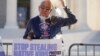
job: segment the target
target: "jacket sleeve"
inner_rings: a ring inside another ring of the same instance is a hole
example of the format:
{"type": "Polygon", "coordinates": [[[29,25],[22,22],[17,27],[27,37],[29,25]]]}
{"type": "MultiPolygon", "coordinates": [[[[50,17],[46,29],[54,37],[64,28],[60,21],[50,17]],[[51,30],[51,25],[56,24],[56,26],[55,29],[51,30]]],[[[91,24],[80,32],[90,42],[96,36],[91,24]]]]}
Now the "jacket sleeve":
{"type": "Polygon", "coordinates": [[[26,29],[24,34],[23,39],[27,39],[28,34],[31,30],[31,23],[32,25],[31,19],[27,24],[26,29]]]}
{"type": "Polygon", "coordinates": [[[77,21],[77,20],[74,14],[73,15],[67,7],[64,8],[64,9],[68,16],[68,18],[63,19],[63,23],[64,21],[63,26],[75,24],[77,21]]]}

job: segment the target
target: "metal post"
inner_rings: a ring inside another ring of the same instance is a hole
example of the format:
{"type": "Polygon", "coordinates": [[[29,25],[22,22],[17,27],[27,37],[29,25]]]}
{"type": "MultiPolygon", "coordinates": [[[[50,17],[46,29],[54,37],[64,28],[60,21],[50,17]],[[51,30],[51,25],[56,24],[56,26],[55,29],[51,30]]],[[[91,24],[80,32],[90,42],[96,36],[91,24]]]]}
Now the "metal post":
{"type": "Polygon", "coordinates": [[[85,56],[87,56],[87,46],[85,46],[85,56]]]}
{"type": "Polygon", "coordinates": [[[93,56],[95,56],[95,44],[93,47],[93,56]]]}

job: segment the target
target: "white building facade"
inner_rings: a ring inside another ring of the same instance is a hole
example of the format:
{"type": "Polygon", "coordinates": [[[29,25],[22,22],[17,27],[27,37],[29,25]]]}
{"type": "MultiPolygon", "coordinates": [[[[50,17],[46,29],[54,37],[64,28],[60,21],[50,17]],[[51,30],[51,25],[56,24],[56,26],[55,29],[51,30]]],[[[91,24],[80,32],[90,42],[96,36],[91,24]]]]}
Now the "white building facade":
{"type": "MultiPolygon", "coordinates": [[[[71,30],[67,29],[67,27],[62,28],[63,36],[61,37],[63,37],[66,44],[65,44],[67,48],[70,44],[74,43],[79,42],[88,42],[88,40],[92,38],[93,40],[94,38],[96,36],[96,40],[99,38],[100,39],[99,37],[100,33],[99,35],[100,32],[99,33],[100,29],[100,25],[99,20],[100,22],[100,15],[99,17],[100,13],[100,0],[64,0],[65,2],[65,6],[66,4],[69,9],[70,7],[71,12],[75,15],[78,20],[78,22],[74,25],[71,26],[71,30]],[[98,35],[97,37],[96,35],[98,35]]],[[[6,40],[18,39],[22,39],[25,31],[25,27],[29,19],[32,19],[30,18],[34,17],[39,14],[38,9],[38,7],[43,0],[26,0],[22,3],[27,3],[25,4],[20,5],[22,1],[23,0],[0,0],[0,8],[1,6],[0,11],[0,35],[2,38],[2,40],[3,38],[5,43],[5,41],[7,42],[6,40]],[[26,1],[28,2],[25,2],[26,1]]],[[[57,5],[58,1],[59,0],[50,0],[57,5]],[[57,2],[54,2],[55,1],[57,2]]],[[[99,40],[98,41],[99,43],[99,40]]]]}
{"type": "MultiPolygon", "coordinates": [[[[100,20],[99,17],[99,7],[100,3],[99,5],[99,0],[94,0],[96,1],[92,0],[87,0],[89,1],[85,0],[64,0],[66,5],[67,5],[76,16],[78,20],[78,25],[77,23],[78,27],[77,25],[78,29],[79,27],[83,28],[86,27],[87,29],[88,26],[92,29],[96,30],[96,28],[100,29],[100,26],[98,21],[100,20]]],[[[18,4],[19,0],[0,0],[1,1],[0,4],[2,5],[0,5],[2,8],[0,10],[1,11],[0,16],[0,26],[1,24],[0,28],[19,28],[18,25],[18,21],[17,23],[18,15],[17,17],[18,11],[17,12],[18,8],[18,4]]],[[[28,0],[30,4],[30,8],[29,6],[30,10],[30,15],[29,16],[30,18],[29,19],[39,14],[38,9],[39,4],[44,0],[36,0],[38,1],[34,0],[28,0]]],[[[59,0],[55,0],[56,2],[59,0]]]]}
{"type": "MultiPolygon", "coordinates": [[[[5,39],[20,38],[22,38],[25,31],[25,27],[27,23],[30,18],[34,17],[39,14],[38,9],[38,7],[43,0],[24,0],[26,1],[22,0],[24,1],[18,0],[0,0],[0,7],[3,7],[1,8],[0,9],[0,13],[1,11],[0,16],[0,36],[5,39]],[[17,18],[20,18],[21,22],[17,21],[20,20],[17,18]],[[23,21],[24,20],[25,20],[24,22],[26,23],[22,23],[23,21]],[[21,28],[20,24],[23,25],[21,28]]],[[[90,31],[90,32],[93,31],[99,31],[100,29],[100,25],[99,23],[100,19],[99,12],[100,14],[99,0],[63,0],[65,1],[65,5],[67,5],[68,9],[69,7],[71,11],[74,15],[75,13],[75,15],[78,20],[78,22],[76,24],[71,26],[71,29],[73,30],[68,30],[68,29],[66,30],[67,27],[65,27],[61,30],[65,33],[63,34],[66,34],[66,32],[71,31],[73,32],[74,30],[79,32],[82,31],[87,31],[85,32],[90,31]]],[[[59,7],[59,5],[58,6],[57,2],[59,3],[59,0],[50,0],[54,3],[52,4],[54,4],[59,7]],[[54,2],[56,1],[56,3],[54,2]]]]}

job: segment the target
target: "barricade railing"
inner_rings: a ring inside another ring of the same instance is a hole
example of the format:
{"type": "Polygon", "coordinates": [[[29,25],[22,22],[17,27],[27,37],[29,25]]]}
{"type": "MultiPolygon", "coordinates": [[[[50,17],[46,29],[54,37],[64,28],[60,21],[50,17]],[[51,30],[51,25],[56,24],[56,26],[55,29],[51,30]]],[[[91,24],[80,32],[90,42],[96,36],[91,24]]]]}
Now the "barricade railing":
{"type": "Polygon", "coordinates": [[[92,55],[92,56],[100,56],[100,44],[86,44],[86,43],[74,43],[74,44],[70,45],[69,50],[68,50],[68,56],[91,56],[92,55]],[[99,53],[99,55],[96,55],[96,52],[98,52],[99,53]],[[75,52],[75,54],[72,54],[72,52],[75,52]],[[81,52],[84,52],[84,54],[81,53],[81,52]],[[74,47],[76,46],[76,48],[73,48],[74,47]],[[72,48],[75,50],[73,51],[72,48]],[[86,49],[83,51],[83,49],[86,49]],[[89,52],[89,50],[91,51],[89,52]],[[83,47],[85,47],[83,48],[83,47]],[[92,47],[92,48],[91,48],[92,47]],[[96,47],[97,47],[97,48],[96,47]],[[81,51],[80,51],[81,50],[81,51]],[[92,53],[91,52],[92,52],[92,53]],[[81,54],[80,54],[81,53],[81,54]]]}
{"type": "MultiPolygon", "coordinates": [[[[80,49],[85,49],[84,52],[84,56],[88,56],[88,47],[94,47],[90,49],[94,52],[92,52],[93,55],[91,56],[100,56],[100,55],[96,55],[95,52],[96,54],[96,47],[99,47],[98,49],[99,49],[98,53],[99,52],[100,53],[100,44],[88,44],[84,43],[86,44],[82,43],[75,43],[71,45],[70,46],[68,52],[68,56],[83,56],[81,55],[80,54],[80,49]],[[73,52],[72,49],[75,45],[77,47],[75,52],[77,52],[77,55],[72,55],[71,53],[73,52]],[[80,48],[80,46],[84,47],[85,48],[80,48]]],[[[3,43],[4,46],[6,46],[6,56],[9,56],[8,52],[10,52],[8,50],[10,45],[11,47],[12,43],[3,43]]]]}

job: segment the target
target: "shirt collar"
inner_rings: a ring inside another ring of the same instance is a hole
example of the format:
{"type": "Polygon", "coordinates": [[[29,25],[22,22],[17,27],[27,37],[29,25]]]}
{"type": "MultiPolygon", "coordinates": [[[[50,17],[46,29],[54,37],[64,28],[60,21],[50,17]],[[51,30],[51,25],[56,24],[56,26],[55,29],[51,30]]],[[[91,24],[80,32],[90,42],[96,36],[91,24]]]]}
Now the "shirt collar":
{"type": "Polygon", "coordinates": [[[47,18],[43,16],[39,16],[41,21],[41,22],[45,22],[45,21],[47,18]]]}

